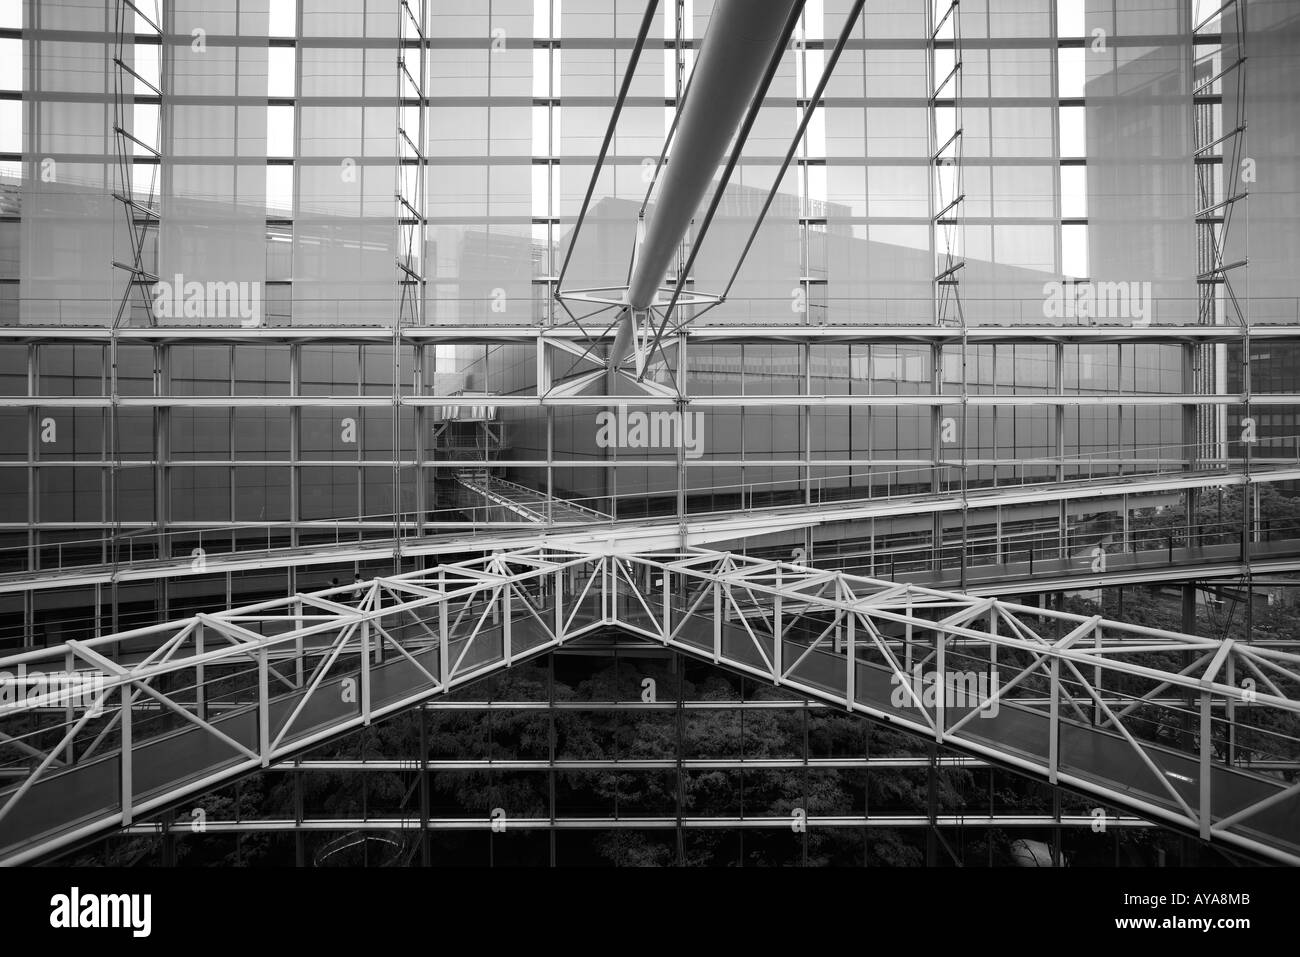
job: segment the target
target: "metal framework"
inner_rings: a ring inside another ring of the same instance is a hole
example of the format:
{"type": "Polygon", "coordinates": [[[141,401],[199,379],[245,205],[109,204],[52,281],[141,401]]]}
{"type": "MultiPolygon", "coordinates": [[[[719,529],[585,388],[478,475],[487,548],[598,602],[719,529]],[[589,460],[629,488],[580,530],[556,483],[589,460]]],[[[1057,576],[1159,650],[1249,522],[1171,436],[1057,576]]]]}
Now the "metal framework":
{"type": "Polygon", "coordinates": [[[1290,570],[1298,539],[1295,528],[1254,525],[1245,531],[1258,554],[1251,558],[1237,541],[1237,551],[1193,533],[1168,546],[1126,533],[1111,545],[1119,552],[1106,574],[1092,570],[1092,550],[1070,559],[1062,526],[1057,530],[1061,544],[1039,552],[1037,570],[1023,552],[1034,544],[1000,532],[1003,514],[1018,507],[1051,504],[1063,515],[1065,503],[1092,503],[1096,508],[1117,507],[1126,514],[1136,501],[1187,491],[1300,480],[1300,461],[1256,469],[1250,476],[1229,470],[1168,471],[1131,475],[1100,474],[1067,482],[1028,482],[971,489],[965,501],[946,492],[822,501],[814,505],[752,506],[752,492],[739,508],[693,515],[627,520],[566,500],[554,500],[526,488],[494,477],[472,491],[478,496],[490,487],[481,509],[507,509],[516,519],[442,521],[433,529],[410,514],[401,518],[399,540],[356,536],[355,527],[373,535],[392,526],[391,516],[377,516],[368,522],[350,523],[346,540],[337,523],[263,523],[211,526],[189,524],[158,535],[143,533],[127,540],[140,554],[120,567],[87,563],[86,548],[103,549],[104,538],[60,542],[41,550],[41,561],[31,561],[24,572],[0,576],[0,595],[211,574],[395,559],[435,556],[497,548],[513,549],[535,540],[540,519],[547,518],[548,544],[582,547],[614,537],[656,549],[671,541],[702,546],[808,529],[844,527],[845,522],[874,530],[873,521],[904,518],[930,521],[933,534],[919,545],[870,553],[870,568],[881,575],[923,565],[926,583],[942,581],[943,569],[957,563],[963,568],[991,560],[1005,581],[970,581],[971,591],[1041,590],[1056,587],[1039,573],[1049,569],[1067,582],[1099,584],[1137,574],[1204,579],[1238,576],[1247,560],[1262,560],[1269,571],[1290,570]],[[970,539],[947,545],[936,517],[964,510],[996,531],[993,540],[970,539]],[[205,548],[205,563],[195,563],[190,555],[171,557],[173,540],[205,548]],[[231,550],[233,532],[259,536],[259,546],[231,550]],[[293,533],[327,537],[315,544],[294,540],[293,533]]]}
{"type": "Polygon", "coordinates": [[[640,551],[611,539],[604,548],[570,549],[539,545],[43,649],[0,659],[0,670],[76,673],[91,690],[78,697],[39,689],[3,713],[1,753],[13,785],[0,794],[0,847],[5,863],[22,863],[120,826],[140,816],[524,659],[605,628],[615,628],[1044,778],[1145,816],[1281,861],[1300,863],[1300,784],[1240,767],[1244,763],[1297,756],[1300,737],[1300,655],[1241,642],[1193,637],[1114,621],[701,549],[640,551]],[[1199,701],[1192,733],[1159,696],[1181,692],[1199,701]]]}
{"type": "MultiPolygon", "coordinates": [[[[657,0],[649,1],[555,288],[555,295],[576,326],[582,325],[565,304],[565,299],[602,305],[588,317],[613,309],[614,317],[604,334],[618,327],[607,358],[608,370],[630,382],[637,391],[658,392],[677,402],[682,394],[645,381],[656,352],[668,370],[664,335],[678,307],[706,306],[702,313],[725,300],[800,142],[862,4],[856,2],[846,21],[844,33],[825,70],[817,94],[807,108],[725,290],[719,295],[685,291],[701,244],[713,220],[774,77],[803,12],[803,0],[786,0],[756,8],[739,0],[719,2],[713,12],[696,63],[660,155],[638,219],[636,241],[626,286],[562,291],[561,285],[599,176],[657,6],[657,0]],[[663,286],[668,268],[676,256],[724,154],[727,161],[671,289],[663,286]],[[648,201],[663,172],[663,181],[653,216],[646,218],[648,201]],[[621,368],[627,358],[632,358],[634,376],[621,368]],[[661,292],[670,293],[666,306],[658,303],[661,292]],[[667,164],[669,144],[674,148],[672,162],[667,164]]],[[[602,377],[600,369],[570,383],[569,391],[579,390],[602,377]]],[[[596,342],[592,340],[579,358],[589,355],[596,342]]],[[[674,335],[686,327],[679,319],[674,335]]]]}
{"type": "Polygon", "coordinates": [[[107,437],[113,465],[106,475],[109,488],[107,502],[115,534],[121,533],[122,428],[117,380],[120,331],[132,324],[133,302],[138,296],[140,311],[154,324],[150,290],[159,277],[145,265],[152,252],[154,271],[156,267],[156,248],[161,236],[162,150],[169,145],[163,97],[168,84],[171,52],[167,32],[169,12],[160,0],[144,0],[148,13],[130,0],[114,0],[114,19],[112,129],[116,156],[116,182],[113,197],[120,206],[131,261],[113,261],[113,266],[123,274],[123,289],[108,330],[109,373],[107,437]],[[142,140],[135,129],[137,87],[142,87],[143,99],[157,103],[152,145],[142,140]],[[141,34],[157,45],[158,85],[135,69],[135,48],[141,34]],[[137,189],[137,169],[149,170],[145,190],[137,189]],[[146,161],[137,166],[137,153],[146,161]]]}
{"type": "MultiPolygon", "coordinates": [[[[934,186],[928,193],[931,215],[931,240],[935,272],[933,282],[936,326],[956,326],[960,333],[961,355],[960,391],[957,405],[958,489],[962,504],[963,538],[968,524],[968,410],[971,406],[967,378],[968,341],[966,320],[960,293],[960,274],[965,265],[964,202],[964,174],[963,73],[961,35],[961,9],[955,0],[941,13],[936,4],[937,21],[930,32],[927,65],[930,91],[928,117],[930,172],[934,186]],[[941,74],[939,50],[951,55],[951,67],[941,74]],[[940,116],[950,116],[951,123],[940,123],[940,116]]],[[[930,409],[932,453],[937,462],[942,458],[945,410],[937,406],[930,409]]],[[[932,391],[942,391],[941,363],[932,361],[932,391]]],[[[940,488],[941,477],[937,470],[932,479],[935,492],[940,488]]],[[[965,585],[965,564],[960,571],[960,587],[965,585]]]]}
{"type": "MultiPolygon", "coordinates": [[[[118,749],[117,807],[90,809],[90,830],[132,820],[143,811],[595,628],[619,628],[1091,792],[1109,794],[1121,777],[1100,781],[1066,759],[1078,740],[1071,717],[1092,713],[1092,724],[1112,741],[1121,738],[1140,782],[1126,806],[1239,846],[1296,862],[1295,837],[1254,826],[1283,809],[1295,817],[1294,790],[1223,808],[1242,736],[1259,736],[1252,720],[1267,709],[1289,730],[1295,708],[1275,702],[1248,707],[1233,678],[1253,680],[1277,699],[1295,699],[1293,655],[1073,618],[970,596],[1145,580],[1244,578],[1298,568],[1293,538],[1267,543],[1249,507],[1236,544],[1186,545],[1115,559],[1103,574],[1062,547],[1058,556],[1018,557],[1020,541],[1000,533],[1002,508],[1058,505],[1066,541],[1066,503],[1126,501],[1126,495],[1182,493],[1190,524],[1196,489],[1241,484],[1248,499],[1259,485],[1300,479],[1300,467],[1245,444],[1241,455],[1180,455],[1176,462],[1139,453],[1114,457],[1117,472],[1091,482],[1065,482],[1082,457],[1065,455],[1062,422],[1068,408],[1183,407],[1184,422],[1300,406],[1300,394],[1254,395],[1250,375],[1252,340],[1294,342],[1296,325],[1252,327],[1228,280],[1246,261],[1225,264],[1222,246],[1238,202],[1249,205],[1234,177],[1225,197],[1216,192],[1216,170],[1239,170],[1247,136],[1243,81],[1236,102],[1222,104],[1222,129],[1213,125],[1221,79],[1245,75],[1245,0],[1228,0],[1215,16],[1233,20],[1238,57],[1195,91],[1201,326],[968,326],[958,293],[961,273],[961,44],[957,3],[940,4],[928,39],[930,123],[928,220],[936,262],[934,327],[862,326],[854,315],[842,327],[708,325],[719,297],[688,290],[695,252],[727,184],[724,176],[688,256],[678,244],[671,304],[641,328],[635,371],[616,370],[639,405],[685,411],[784,408],[919,409],[936,425],[948,414],[961,414],[959,461],[936,445],[916,460],[872,458],[873,468],[925,475],[931,494],[825,502],[815,472],[827,467],[848,472],[861,462],[818,457],[807,427],[797,458],[637,462],[635,468],[678,469],[677,510],[672,520],[618,521],[618,494],[607,511],[556,498],[551,475],[557,468],[614,470],[611,461],[569,461],[555,455],[554,410],[607,407],[610,397],[585,394],[608,370],[570,374],[595,348],[617,351],[617,321],[606,328],[583,327],[609,308],[546,327],[424,327],[424,246],[427,225],[424,154],[428,106],[424,56],[433,43],[425,0],[399,0],[396,220],[400,303],[393,327],[129,328],[132,295],[144,296],[166,109],[158,109],[157,150],[131,125],[131,104],[161,101],[163,91],[135,71],[130,47],[143,41],[163,44],[159,86],[167,88],[163,15],[142,13],[131,0],[115,0],[115,56],[110,67],[119,193],[132,261],[114,264],[129,276],[116,316],[104,328],[0,328],[0,342],[103,343],[109,361],[101,395],[41,395],[35,360],[40,346],[28,349],[28,395],[0,396],[0,406],[26,410],[28,459],[4,467],[25,470],[31,491],[29,521],[8,530],[28,543],[26,572],[0,580],[0,593],[24,593],[24,627],[31,628],[32,594],[92,585],[107,635],[33,652],[27,660],[108,675],[107,717],[88,717],[77,731],[77,711],[60,708],[0,713],[0,754],[26,756],[9,767],[28,790],[0,811],[0,834],[29,811],[62,775],[98,768],[84,777],[93,796],[113,762],[95,762],[118,749]],[[426,505],[426,473],[465,465],[427,450],[426,408],[448,405],[447,395],[424,394],[434,349],[489,344],[536,350],[532,381],[490,403],[514,412],[536,407],[546,419],[545,458],[509,460],[509,466],[546,468],[544,494],[481,472],[466,490],[483,497],[482,514],[508,513],[508,521],[441,522],[426,505]],[[152,409],[154,427],[165,433],[174,409],[289,409],[291,436],[281,459],[174,459],[164,437],[139,467],[153,472],[156,522],[122,522],[116,491],[121,467],[121,410],[152,409]],[[384,466],[393,470],[393,513],[308,522],[300,510],[301,409],[392,408],[392,450],[382,461],[360,453],[347,467],[384,466]],[[297,568],[390,560],[395,574],[364,583],[124,633],[117,624],[118,583],[278,569],[295,592],[297,568]],[[873,694],[881,674],[896,675],[906,660],[948,660],[984,654],[1017,670],[1006,704],[1046,718],[1048,745],[1042,754],[1012,750],[1011,736],[989,740],[974,731],[990,725],[937,704],[900,712],[873,694]],[[882,575],[906,558],[926,567],[894,583],[704,552],[697,547],[850,522],[904,517],[930,521],[931,542],[877,551],[873,537],[866,570],[882,575]],[[233,470],[277,466],[291,472],[290,521],[259,523],[170,521],[172,466],[233,470]],[[1199,349],[1201,377],[1188,377],[1177,393],[1066,393],[1061,376],[1064,347],[1088,342],[1180,344],[1188,363],[1199,349]],[[170,351],[176,342],[290,343],[292,356],[286,395],[175,396],[170,388],[170,351]],[[929,346],[931,388],[925,394],[813,394],[811,351],[824,344],[901,343],[929,346]],[[802,383],[787,395],[694,393],[687,344],[787,344],[798,348],[802,383]],[[378,343],[392,345],[392,394],[320,396],[299,392],[304,343],[378,343]],[[969,407],[1048,408],[1056,423],[1056,454],[1026,462],[998,455],[973,458],[965,426],[969,407]],[[1057,371],[1056,392],[971,394],[966,364],[970,347],[996,343],[1049,343],[1057,371]],[[800,473],[803,504],[754,507],[757,483],[737,485],[739,506],[690,514],[688,468],[789,468],[800,473]],[[38,509],[41,468],[99,470],[111,501],[99,522],[49,521],[38,509]],[[35,437],[42,410],[101,409],[112,433],[102,458],[45,459],[35,437]],[[147,344],[157,369],[150,396],[119,395],[118,356],[121,343],[147,344]],[[228,751],[226,760],[203,748],[177,756],[175,767],[194,771],[181,785],[152,777],[158,764],[147,760],[184,732],[228,751]],[[1058,481],[973,489],[969,468],[1051,467],[1058,481]],[[189,558],[190,538],[266,534],[267,550],[210,551],[210,566],[189,558]],[[995,560],[981,568],[973,553],[985,546],[968,535],[971,509],[998,510],[995,560]],[[1241,386],[1231,394],[1207,373],[1208,353],[1241,347],[1241,386]],[[60,541],[79,531],[112,531],[93,539],[107,565],[65,563],[60,541]],[[346,714],[321,711],[322,722],[308,725],[313,708],[350,679],[369,699],[346,714]],[[399,575],[412,561],[497,547],[503,554],[480,561],[399,575]],[[939,360],[946,345],[963,351],[960,394],[944,394],[939,360]],[[1202,702],[1183,722],[1134,721],[1153,707],[1176,709],[1183,700],[1202,702]],[[926,602],[922,585],[951,582],[969,594],[926,602]],[[403,395],[401,350],[413,350],[415,395],[403,395]],[[415,448],[402,449],[399,411],[414,411],[415,448]],[[954,106],[954,136],[940,143],[936,125],[939,111],[954,106]],[[944,542],[944,516],[960,510],[960,545],[944,542]],[[1167,655],[1158,679],[1129,655],[1167,655]],[[415,472],[415,512],[403,500],[403,476],[415,472]],[[677,368],[669,385],[666,336],[676,336],[677,368]],[[154,171],[148,195],[135,194],[136,170],[154,171]],[[1226,293],[1237,324],[1220,322],[1218,299],[1226,293]],[[952,72],[938,75],[936,53],[952,49],[952,72]],[[1194,755],[1192,770],[1168,757],[1170,749],[1194,755]],[[1201,723],[1199,744],[1184,736],[1188,721],[1201,723]],[[669,330],[671,310],[696,313],[669,330]],[[557,536],[536,545],[539,526],[557,536]],[[959,497],[947,476],[959,468],[959,497]]],[[[783,171],[816,113],[835,61],[863,5],[856,0],[816,90],[809,95],[783,171]]],[[[686,107],[684,2],[675,2],[679,118],[686,107]]],[[[568,290],[568,300],[616,308],[619,290],[568,290]]],[[[656,2],[649,7],[618,101],[616,121],[656,2]]],[[[1192,28],[1195,43],[1218,29],[1212,18],[1192,28]]],[[[745,136],[738,136],[726,173],[735,167],[745,136]]],[[[758,93],[741,128],[747,130],[763,97],[758,93]]]]}
{"type": "Polygon", "coordinates": [[[169,15],[159,0],[148,0],[148,13],[130,0],[115,0],[113,7],[114,16],[112,129],[116,159],[116,179],[113,197],[121,206],[131,260],[112,264],[125,275],[123,291],[110,327],[113,332],[130,324],[132,300],[138,296],[144,312],[152,318],[150,286],[159,279],[145,266],[151,243],[149,233],[157,241],[160,211],[162,145],[166,143],[163,124],[165,111],[161,109],[162,89],[135,69],[134,49],[140,36],[158,45],[159,83],[165,84],[168,52],[164,18],[169,15]],[[136,93],[137,84],[143,88],[144,97],[153,97],[159,104],[151,145],[134,133],[136,93]],[[150,172],[145,191],[137,191],[136,155],[143,157],[150,172]]]}
{"type": "MultiPolygon", "coordinates": [[[[425,98],[425,47],[424,24],[428,23],[426,0],[398,0],[397,115],[395,154],[397,161],[395,220],[398,226],[398,309],[392,327],[392,400],[395,407],[400,402],[402,389],[400,331],[404,326],[423,326],[426,289],[424,241],[427,225],[425,181],[427,165],[425,154],[427,112],[425,98]]],[[[402,498],[401,466],[395,455],[392,465],[392,494],[394,505],[394,539],[400,539],[399,511],[402,498]]],[[[393,449],[400,448],[401,430],[398,415],[393,415],[391,436],[393,449]]]]}
{"type": "MultiPolygon", "coordinates": [[[[709,860],[709,834],[737,827],[739,852],[747,864],[754,847],[745,836],[757,833],[760,856],[770,840],[808,865],[811,854],[843,865],[871,860],[867,836],[887,832],[924,851],[926,864],[995,862],[1001,828],[1028,829],[1074,854],[1113,849],[1116,863],[1132,832],[1159,830],[1157,825],[1110,809],[1105,836],[1092,831],[1096,820],[1083,801],[978,759],[931,746],[915,756],[875,753],[896,737],[881,725],[858,721],[829,704],[758,688],[758,681],[701,667],[695,675],[744,687],[745,700],[700,699],[687,690],[690,660],[680,653],[617,635],[546,654],[526,673],[548,686],[546,701],[489,690],[489,698],[426,703],[394,720],[393,732],[413,731],[420,753],[381,760],[363,755],[365,732],[355,732],[331,744],[335,755],[279,761],[268,770],[293,790],[291,817],[284,806],[256,819],[207,815],[205,836],[194,839],[183,810],[140,819],[96,847],[122,846],[135,862],[150,854],[165,867],[214,838],[243,862],[246,835],[277,834],[287,838],[266,862],[289,863],[286,845],[292,842],[294,863],[305,867],[322,842],[360,841],[370,834],[407,849],[406,863],[459,860],[469,831],[490,837],[475,844],[492,864],[513,857],[516,833],[493,834],[491,820],[450,816],[442,806],[460,781],[504,773],[529,797],[511,799],[528,808],[509,822],[541,863],[547,843],[551,867],[566,861],[571,843],[618,832],[655,842],[680,864],[694,858],[709,860]],[[620,743],[596,756],[567,757],[564,727],[579,716],[597,731],[611,722],[644,722],[668,734],[655,755],[633,754],[620,743]],[[616,689],[609,700],[570,700],[562,671],[569,664],[583,672],[597,654],[618,670],[644,667],[656,674],[655,702],[645,702],[645,685],[616,689]],[[939,794],[954,774],[998,782],[1030,803],[1026,808],[1013,799],[948,813],[939,794]],[[320,777],[351,774],[362,786],[354,816],[310,806],[320,777]],[[719,707],[740,726],[734,753],[690,758],[693,738],[719,715],[719,707]],[[434,733],[471,722],[494,742],[491,757],[464,757],[434,743],[434,733]],[[843,806],[820,798],[821,783],[840,780],[848,795],[865,776],[862,813],[843,814],[843,806]],[[926,781],[907,802],[872,793],[870,780],[888,781],[903,771],[926,781]],[[601,816],[582,784],[618,777],[613,805],[601,816]],[[653,780],[672,795],[667,804],[625,801],[653,780]],[[545,759],[515,737],[543,726],[551,742],[545,759]],[[388,787],[402,792],[401,804],[375,808],[368,796],[388,787]],[[783,757],[751,757],[747,741],[752,735],[783,752],[783,757]],[[806,813],[803,834],[793,833],[785,805],[796,802],[806,813]],[[710,785],[719,772],[739,787],[718,794],[710,785]],[[831,757],[820,744],[829,737],[844,742],[831,757]],[[779,797],[767,788],[781,781],[779,797]],[[977,855],[966,842],[984,845],[977,855]]],[[[261,782],[232,784],[236,804],[261,782]]],[[[375,854],[363,853],[366,866],[378,862],[375,854]]]]}
{"type": "MultiPolygon", "coordinates": [[[[1243,172],[1248,140],[1247,75],[1247,0],[1215,2],[1216,12],[1200,20],[1200,4],[1193,4],[1192,39],[1195,63],[1200,43],[1212,50],[1217,46],[1220,69],[1212,76],[1194,85],[1192,123],[1199,294],[1198,320],[1204,324],[1225,325],[1239,332],[1236,342],[1196,350],[1190,377],[1194,386],[1205,392],[1226,392],[1229,377],[1228,360],[1234,348],[1238,350],[1238,386],[1243,393],[1238,422],[1254,422],[1252,408],[1260,404],[1252,393],[1252,325],[1247,280],[1245,304],[1238,297],[1232,281],[1233,274],[1245,276],[1249,265],[1248,242],[1239,245],[1246,253],[1239,261],[1227,262],[1225,256],[1234,214],[1240,204],[1249,223],[1249,192],[1243,172]],[[1236,96],[1223,97],[1225,80],[1231,83],[1236,96]],[[1219,41],[1216,46],[1211,36],[1217,32],[1219,41]],[[1225,35],[1232,38],[1230,45],[1223,42],[1225,35]],[[1232,60],[1225,63],[1231,49],[1232,60]]],[[[1199,445],[1228,445],[1228,409],[1199,406],[1186,412],[1199,445]]],[[[1252,469],[1253,442],[1242,442],[1242,470],[1248,475],[1252,469]]],[[[1248,501],[1242,509],[1243,527],[1252,522],[1254,509],[1248,501]]],[[[1245,587],[1250,590],[1253,571],[1246,552],[1245,587]]],[[[1251,627],[1253,608],[1246,603],[1247,629],[1251,627]]]]}

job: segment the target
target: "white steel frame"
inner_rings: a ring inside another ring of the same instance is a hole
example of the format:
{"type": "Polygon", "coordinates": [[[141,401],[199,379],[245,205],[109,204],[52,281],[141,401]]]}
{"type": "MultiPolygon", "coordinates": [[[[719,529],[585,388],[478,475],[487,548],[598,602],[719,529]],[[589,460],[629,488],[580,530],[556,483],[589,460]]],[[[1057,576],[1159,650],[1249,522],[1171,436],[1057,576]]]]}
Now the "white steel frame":
{"type": "MultiPolygon", "coordinates": [[[[26,863],[275,761],[599,629],[614,627],[817,699],[903,727],[946,745],[1009,765],[1153,819],[1287,863],[1300,864],[1300,855],[1240,826],[1280,801],[1300,806],[1300,786],[1278,780],[1271,796],[1218,817],[1202,812],[1213,799],[1214,769],[1228,766],[1215,752],[1215,733],[1232,742],[1263,727],[1240,719],[1262,713],[1294,726],[1300,713],[1300,655],[1236,641],[1197,637],[1080,615],[697,548],[650,551],[614,542],[602,548],[535,544],[482,557],[52,647],[0,659],[0,669],[87,670],[106,676],[98,701],[108,718],[101,728],[90,726],[91,711],[21,705],[0,713],[0,747],[16,785],[0,796],[0,825],[39,780],[106,753],[122,759],[117,808],[64,830],[55,829],[5,851],[4,864],[26,863]],[[1044,756],[1011,750],[976,734],[978,709],[962,715],[946,701],[949,681],[936,682],[934,705],[897,710],[863,698],[854,687],[864,663],[886,667],[914,699],[910,676],[917,665],[945,675],[954,658],[1006,669],[992,700],[1041,713],[1046,690],[1049,748],[1044,756]],[[231,760],[156,793],[138,795],[133,787],[135,751],[152,740],[136,732],[155,713],[181,719],[161,734],[192,726],[230,748],[231,760]],[[1132,790],[1135,781],[1100,781],[1074,772],[1061,751],[1062,722],[1072,719],[1123,738],[1170,802],[1154,803],[1132,790]],[[1157,761],[1170,750],[1141,737],[1139,710],[1180,692],[1198,702],[1198,732],[1182,751],[1199,769],[1193,801],[1178,791],[1157,761]],[[256,743],[242,742],[219,727],[208,706],[231,666],[244,666],[249,678],[236,705],[257,715],[256,743]],[[298,720],[329,679],[355,681],[357,709],[320,726],[302,726],[298,720]],[[378,666],[401,659],[418,674],[418,684],[385,699],[374,692],[378,666]],[[271,703],[287,689],[298,696],[297,706],[277,721],[271,703]],[[1163,653],[1184,666],[1161,668],[1135,656],[1163,653]],[[823,679],[810,682],[805,662],[821,659],[823,679]],[[1116,681],[1126,683],[1128,704],[1115,708],[1116,681]],[[796,627],[814,639],[796,639],[796,627]]],[[[1277,742],[1295,751],[1300,739],[1278,733],[1277,742]]]]}

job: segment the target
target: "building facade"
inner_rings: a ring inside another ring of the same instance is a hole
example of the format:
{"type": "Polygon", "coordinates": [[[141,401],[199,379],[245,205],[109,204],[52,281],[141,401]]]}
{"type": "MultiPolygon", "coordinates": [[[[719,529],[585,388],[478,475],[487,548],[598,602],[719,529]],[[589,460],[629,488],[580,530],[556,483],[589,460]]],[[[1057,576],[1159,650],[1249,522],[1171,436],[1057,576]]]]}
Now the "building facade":
{"type": "MultiPolygon", "coordinates": [[[[809,0],[706,234],[687,239],[679,269],[699,244],[688,287],[727,301],[692,308],[641,377],[604,371],[610,315],[557,294],[623,283],[656,168],[710,15],[710,0],[661,1],[598,176],[591,177],[646,6],[611,0],[152,0],[24,0],[6,5],[0,39],[0,652],[7,653],[420,566],[410,543],[538,525],[695,516],[926,493],[954,495],[1075,480],[1265,466],[1300,456],[1292,356],[1300,332],[1294,54],[1300,18],[1285,0],[1149,0],[1138,12],[1119,0],[871,0],[852,24],[822,98],[812,99],[853,3],[809,0]],[[671,413],[675,432],[636,435],[620,421],[671,413]],[[781,173],[804,110],[812,119],[781,173]]],[[[300,863],[324,862],[353,827],[303,829],[312,818],[452,820],[414,840],[374,825],[364,851],[380,860],[895,863],[1010,859],[1013,839],[1046,840],[1078,860],[1130,859],[1151,862],[1165,839],[1130,821],[1102,841],[1090,840],[1088,808],[1061,792],[854,722],[657,651],[629,649],[610,639],[395,721],[384,740],[352,738],[321,760],[270,772],[212,811],[279,823],[229,831],[229,842],[266,841],[300,863]],[[456,830],[454,820],[506,791],[530,823],[517,836],[456,830]],[[811,835],[780,826],[794,807],[841,822],[811,835]],[[670,692],[645,702],[634,677],[647,667],[670,692]],[[346,809],[332,808],[323,781],[351,781],[346,809]],[[416,763],[416,769],[358,769],[361,757],[416,763]]],[[[987,499],[945,516],[908,512],[744,540],[735,549],[866,571],[939,568],[953,550],[1045,548],[1068,560],[1094,528],[1129,534],[1156,513],[1195,525],[1210,493],[1180,490],[1005,505],[987,499]]],[[[1184,630],[1230,626],[1183,602],[1184,630]]]]}

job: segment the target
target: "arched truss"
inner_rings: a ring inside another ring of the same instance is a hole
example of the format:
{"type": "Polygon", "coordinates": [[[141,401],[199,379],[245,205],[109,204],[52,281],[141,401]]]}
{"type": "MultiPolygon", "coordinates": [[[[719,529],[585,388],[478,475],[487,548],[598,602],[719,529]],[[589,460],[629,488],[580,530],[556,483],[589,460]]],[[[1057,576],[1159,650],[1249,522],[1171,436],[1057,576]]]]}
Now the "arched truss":
{"type": "Polygon", "coordinates": [[[133,819],[595,631],[614,628],[873,718],[1097,797],[1101,802],[1287,863],[1300,863],[1300,785],[1265,769],[1300,759],[1300,655],[1085,616],[702,549],[640,551],[612,540],[605,547],[561,548],[539,544],[468,560],[0,658],[0,672],[76,673],[83,684],[28,697],[0,711],[0,862],[19,864],[131,823],[133,819]]]}

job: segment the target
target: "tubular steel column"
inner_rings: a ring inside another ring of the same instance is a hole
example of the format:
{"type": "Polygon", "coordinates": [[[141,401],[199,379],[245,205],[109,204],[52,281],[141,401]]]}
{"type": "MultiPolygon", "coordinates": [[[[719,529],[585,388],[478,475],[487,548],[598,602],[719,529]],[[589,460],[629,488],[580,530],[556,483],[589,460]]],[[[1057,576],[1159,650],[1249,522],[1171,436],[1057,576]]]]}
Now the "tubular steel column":
{"type": "MultiPolygon", "coordinates": [[[[690,79],[690,92],[680,110],[672,158],[666,166],[658,202],[638,248],[627,291],[620,326],[608,358],[612,368],[635,350],[637,322],[646,316],[671,263],[729,145],[732,151],[694,241],[685,269],[679,270],[674,290],[652,339],[656,348],[687,279],[701,241],[718,206],[803,5],[803,0],[776,0],[758,5],[746,0],[721,0],[716,4],[690,79]]],[[[645,375],[644,361],[637,374],[645,375]]]]}
{"type": "Polygon", "coordinates": [[[802,5],[798,0],[780,0],[759,4],[743,0],[717,0],[691,78],[691,94],[681,109],[673,151],[665,170],[657,204],[649,220],[628,287],[627,301],[633,310],[644,310],[651,304],[684,235],[745,112],[758,93],[764,70],[770,65],[790,14],[802,5]]]}

